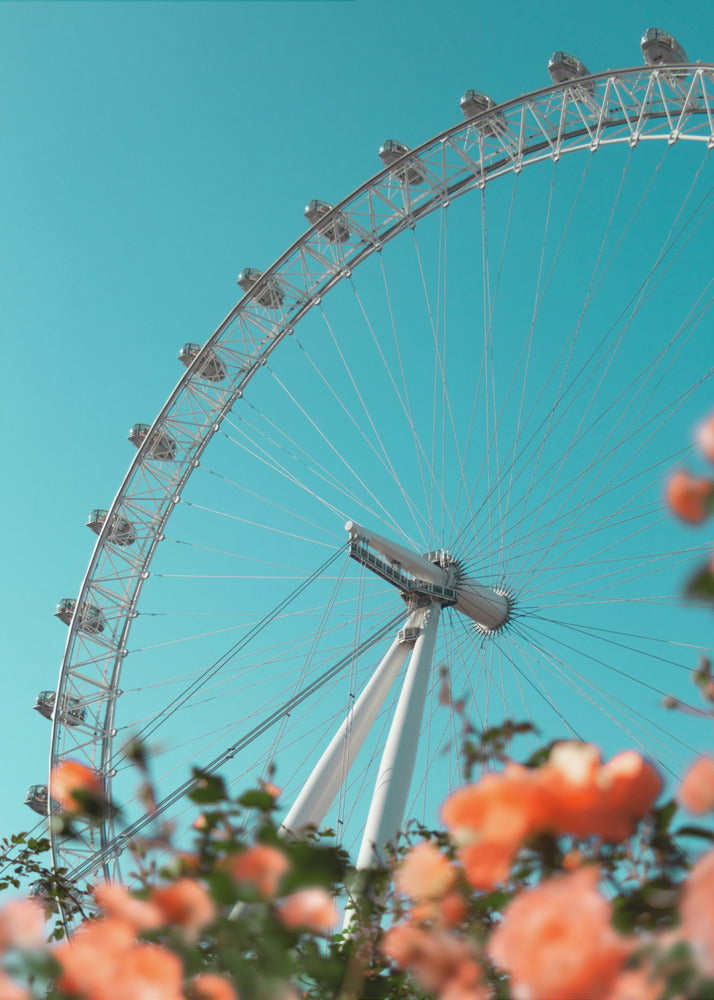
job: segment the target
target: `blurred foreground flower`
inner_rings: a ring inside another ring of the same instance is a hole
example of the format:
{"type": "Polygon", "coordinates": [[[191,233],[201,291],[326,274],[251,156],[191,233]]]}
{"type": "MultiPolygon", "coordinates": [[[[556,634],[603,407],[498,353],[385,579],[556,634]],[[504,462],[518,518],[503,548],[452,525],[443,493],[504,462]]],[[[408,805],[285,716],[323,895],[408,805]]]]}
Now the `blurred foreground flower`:
{"type": "Polygon", "coordinates": [[[703,423],[699,425],[696,431],[696,440],[699,447],[704,455],[710,462],[714,463],[714,414],[711,414],[703,423]]]}
{"type": "Polygon", "coordinates": [[[545,881],[539,887],[523,890],[505,910],[502,922],[495,930],[488,946],[488,954],[497,966],[509,974],[514,1000],[605,1000],[632,947],[615,933],[611,925],[611,906],[597,891],[599,871],[591,866],[545,881]]]}
{"type": "Polygon", "coordinates": [[[54,767],[50,775],[50,790],[51,798],[58,803],[63,812],[71,816],[84,813],[91,817],[103,814],[107,808],[103,784],[98,774],[82,763],[72,760],[64,760],[54,767]]]}
{"type": "Polygon", "coordinates": [[[317,934],[329,934],[334,928],[337,922],[337,912],[333,899],[325,890],[316,887],[302,889],[286,897],[278,906],[278,915],[287,928],[294,930],[303,928],[317,934]]]}
{"type": "Polygon", "coordinates": [[[694,866],[684,886],[680,906],[682,935],[692,946],[698,965],[705,976],[714,979],[714,850],[703,856],[694,866]]]}
{"type": "Polygon", "coordinates": [[[684,808],[696,815],[700,815],[714,809],[714,758],[707,756],[701,756],[692,766],[686,774],[681,784],[678,795],[679,801],[684,808]]]}
{"type": "Polygon", "coordinates": [[[229,981],[223,976],[211,973],[200,973],[194,977],[191,983],[191,994],[192,1000],[238,1000],[238,996],[229,981]]]}
{"type": "Polygon", "coordinates": [[[239,883],[246,883],[252,885],[263,898],[270,899],[276,895],[282,877],[289,869],[288,859],[282,851],[268,845],[258,844],[245,851],[230,857],[230,871],[234,880],[239,883]]]}
{"type": "Polygon", "coordinates": [[[714,500],[714,483],[708,479],[695,477],[684,470],[680,470],[671,476],[666,486],[666,501],[671,511],[682,521],[689,524],[702,524],[712,512],[714,500]]]}
{"type": "Polygon", "coordinates": [[[661,780],[654,767],[633,751],[619,754],[603,765],[596,747],[588,744],[566,742],[554,745],[546,764],[534,769],[509,763],[501,773],[485,775],[479,782],[456,791],[442,807],[442,818],[458,850],[458,855],[469,881],[474,888],[487,891],[507,878],[516,854],[526,841],[539,833],[568,834],[579,836],[597,835],[609,842],[622,841],[632,834],[636,824],[653,805],[661,789],[661,780]]]}

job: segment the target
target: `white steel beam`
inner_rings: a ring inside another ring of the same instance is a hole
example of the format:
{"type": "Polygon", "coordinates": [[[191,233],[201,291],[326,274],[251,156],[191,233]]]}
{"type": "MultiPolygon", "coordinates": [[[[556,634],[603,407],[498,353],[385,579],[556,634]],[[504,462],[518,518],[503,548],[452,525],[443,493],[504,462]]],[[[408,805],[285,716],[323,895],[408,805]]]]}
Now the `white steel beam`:
{"type": "Polygon", "coordinates": [[[402,825],[414,769],[435,646],[436,634],[441,607],[434,603],[418,608],[421,619],[421,632],[416,640],[383,753],[357,862],[357,870],[373,867],[382,859],[384,844],[394,842],[402,825]]]}
{"type": "MultiPolygon", "coordinates": [[[[328,809],[334,800],[381,709],[392,685],[415,641],[397,635],[357,700],[327,747],[282,823],[280,832],[297,836],[307,828],[320,826],[328,809]]],[[[423,608],[410,613],[405,623],[405,629],[418,627],[423,616],[423,608]]]]}

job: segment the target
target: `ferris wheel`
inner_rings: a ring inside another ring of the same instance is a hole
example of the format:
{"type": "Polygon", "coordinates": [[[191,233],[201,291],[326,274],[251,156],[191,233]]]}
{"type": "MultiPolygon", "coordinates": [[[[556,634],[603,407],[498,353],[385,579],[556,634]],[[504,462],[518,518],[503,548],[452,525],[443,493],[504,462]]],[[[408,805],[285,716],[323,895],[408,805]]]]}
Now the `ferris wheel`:
{"type": "MultiPolygon", "coordinates": [[[[691,64],[672,37],[652,29],[642,39],[645,66],[593,74],[565,52],[550,59],[550,86],[499,105],[479,91],[465,92],[460,121],[413,149],[391,139],[378,149],[383,168],[335,207],[315,199],[305,208],[309,228],[264,272],[248,266],[238,276],[243,297],[205,343],[185,343],[178,354],[186,369],[153,423],[135,423],[129,436],[137,451],[109,508],[93,510],[88,523],[98,538],[78,595],[57,606],[69,632],[56,691],[41,693],[36,707],[52,720],[50,763],[77,758],[98,771],[123,809],[122,827],[111,817],[69,842],[52,835],[52,858],[80,884],[98,877],[121,878],[125,844],[143,823],[122,746],[134,735],[147,741],[164,812],[182,836],[189,764],[220,772],[237,791],[271,777],[280,787],[286,829],[329,826],[364,866],[375,861],[409,816],[435,826],[440,802],[462,778],[465,719],[485,730],[508,719],[528,722],[541,736],[522,735],[521,750],[554,737],[591,739],[608,752],[635,745],[675,775],[696,751],[695,721],[661,706],[666,695],[688,699],[690,671],[710,643],[708,619],[679,602],[680,580],[706,548],[706,540],[673,525],[662,507],[662,482],[689,455],[691,428],[712,404],[714,64],[691,64]]],[[[52,810],[52,789],[40,784],[27,799],[40,812],[52,810]]]]}

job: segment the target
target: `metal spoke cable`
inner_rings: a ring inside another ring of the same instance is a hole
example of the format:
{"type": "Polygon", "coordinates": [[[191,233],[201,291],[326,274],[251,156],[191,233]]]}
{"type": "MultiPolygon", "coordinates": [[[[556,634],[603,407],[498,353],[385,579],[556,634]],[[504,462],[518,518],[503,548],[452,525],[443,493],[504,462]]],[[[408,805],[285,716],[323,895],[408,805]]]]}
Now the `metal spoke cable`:
{"type": "MultiPolygon", "coordinates": [[[[642,292],[655,275],[653,270],[635,292],[616,320],[612,324],[569,382],[563,387],[564,375],[569,365],[569,359],[566,364],[557,395],[547,417],[540,421],[533,431],[521,454],[514,458],[514,469],[524,458],[530,445],[534,442],[543,444],[548,436],[543,432],[546,425],[550,427],[555,411],[569,395],[570,401],[562,410],[555,424],[559,424],[566,416],[574,402],[573,394],[584,374],[589,368],[593,373],[598,359],[607,348],[608,339],[612,336],[619,322],[633,304],[642,299],[642,292]]],[[[671,228],[655,267],[655,271],[670,256],[697,216],[703,204],[710,195],[709,191],[671,240],[671,228]]],[[[550,381],[551,375],[546,382],[532,408],[528,420],[532,415],[550,381]]],[[[554,374],[565,351],[565,346],[552,369],[554,374]]],[[[692,237],[691,231],[684,245],[680,246],[677,257],[692,237]]],[[[527,489],[521,497],[524,503],[530,493],[527,489]]],[[[573,334],[566,343],[566,347],[570,344],[572,354],[573,334]]],[[[667,262],[667,270],[671,267],[673,260],[667,262]]],[[[701,217],[696,227],[702,224],[701,217]]],[[[576,324],[575,336],[579,325],[576,324]]],[[[461,529],[465,531],[468,525],[461,529]]],[[[585,311],[584,307],[581,318],[585,311]]]]}
{"type": "MultiPolygon", "coordinates": [[[[423,461],[428,462],[415,425],[399,339],[397,332],[395,318],[384,263],[383,253],[380,251],[378,255],[384,291],[391,324],[392,333],[399,369],[406,410],[406,416],[415,450],[415,455],[425,503],[428,507],[428,493],[424,473],[423,461]]],[[[429,468],[432,477],[434,476],[433,469],[429,468]]]]}
{"type": "Polygon", "coordinates": [[[162,725],[211,678],[244,649],[246,645],[262,632],[274,619],[312,584],[330,566],[346,551],[347,545],[337,549],[311,574],[307,577],[256,624],[248,630],[247,634],[216,660],[190,685],[179,695],[170,701],[155,717],[151,725],[139,731],[136,735],[138,739],[146,739],[162,725]]]}
{"type": "MultiPolygon", "coordinates": [[[[437,383],[441,381],[442,396],[446,405],[446,411],[443,416],[445,422],[447,414],[459,467],[463,468],[463,461],[451,403],[446,375],[445,360],[443,354],[445,347],[445,330],[444,334],[444,347],[440,348],[437,323],[434,318],[416,230],[413,230],[412,234],[419,274],[433,339],[436,362],[434,373],[432,439],[432,468],[435,464],[434,456],[437,416],[437,383]]],[[[446,502],[443,489],[438,489],[442,505],[448,510],[452,525],[452,532],[456,530],[451,508],[446,502]]]]}
{"type": "MultiPolygon", "coordinates": [[[[656,261],[648,277],[643,283],[638,292],[633,305],[632,300],[621,314],[620,318],[629,310],[630,314],[616,340],[615,345],[609,348],[604,370],[601,371],[599,382],[591,396],[587,408],[571,438],[572,445],[582,439],[580,432],[584,422],[593,406],[598,393],[605,379],[606,374],[614,363],[617,354],[628,332],[635,317],[643,306],[648,297],[663,279],[666,270],[656,276],[658,266],[671,246],[676,242],[676,236],[672,238],[673,231],[680,217],[682,209],[681,208],[663,243],[656,261]]],[[[651,366],[653,371],[665,351],[643,368],[642,372],[631,382],[633,386],[637,381],[651,366]]],[[[557,479],[568,452],[566,451],[556,472],[552,477],[548,476],[549,484],[554,485],[557,479]]],[[[670,344],[674,342],[686,326],[686,320],[680,326],[677,332],[670,342],[670,344]]],[[[585,433],[593,429],[604,414],[600,414],[595,421],[590,424],[585,433]]],[[[627,389],[618,398],[627,398],[627,389]]],[[[673,263],[676,257],[669,260],[668,269],[673,263]]],[[[703,298],[705,292],[701,292],[697,303],[703,298]]],[[[697,225],[702,225],[702,218],[697,225]]],[[[711,280],[706,287],[711,286],[711,280]]],[[[593,375],[596,369],[592,367],[593,375]]],[[[540,449],[542,453],[544,442],[540,449]]],[[[630,399],[630,406],[634,400],[630,399]]],[[[706,308],[712,303],[710,301],[706,308]]],[[[608,408],[603,412],[608,412],[608,408]]],[[[683,246],[679,252],[681,253],[683,246]]]]}
{"type": "MultiPolygon", "coordinates": [[[[252,407],[257,416],[280,435],[290,446],[296,448],[295,453],[283,442],[275,439],[243,417],[241,421],[251,431],[261,436],[267,444],[286,454],[289,458],[304,468],[313,476],[347,498],[352,503],[361,502],[355,493],[347,488],[346,485],[315,459],[313,454],[300,446],[281,428],[255,407],[252,407]]],[[[326,507],[334,512],[336,508],[327,502],[325,498],[308,488],[304,480],[299,479],[288,472],[266,448],[259,446],[253,435],[229,420],[225,420],[235,431],[243,436],[250,446],[259,450],[257,455],[246,446],[224,431],[224,437],[258,459],[261,454],[267,459],[265,464],[320,501],[326,507]]],[[[341,518],[345,516],[343,511],[336,511],[341,518]]]]}
{"type": "MultiPolygon", "coordinates": [[[[638,427],[636,433],[641,435],[654,421],[660,421],[654,428],[650,428],[649,436],[642,440],[634,452],[626,456],[615,473],[611,475],[602,490],[591,500],[594,502],[612,489],[611,484],[615,480],[620,488],[622,481],[616,478],[624,469],[629,467],[633,461],[662,429],[671,417],[696,390],[701,385],[705,383],[713,370],[699,380],[684,394],[672,401],[638,427]]],[[[567,497],[561,502],[560,513],[573,495],[575,491],[581,487],[585,475],[597,465],[598,471],[590,486],[603,477],[612,458],[616,456],[620,458],[622,449],[620,443],[616,443],[607,452],[602,453],[614,432],[615,425],[603,440],[582,474],[572,479],[568,485],[572,486],[567,497]]],[[[622,433],[627,441],[634,440],[635,434],[628,435],[632,427],[632,422],[629,427],[623,429],[622,433]]],[[[590,426],[587,433],[601,420],[607,410],[602,412],[590,426]]],[[[614,405],[622,398],[628,398],[628,387],[610,406],[614,405]]],[[[627,412],[635,399],[631,394],[624,412],[627,412]]],[[[566,528],[567,524],[554,539],[556,545],[566,528]]],[[[571,513],[571,525],[576,518],[577,506],[571,513]]],[[[562,463],[555,475],[556,479],[562,467],[562,463]]],[[[706,305],[708,310],[714,298],[706,305]]],[[[713,279],[708,283],[708,287],[714,284],[713,279]]],[[[665,463],[660,461],[658,468],[665,463]]],[[[581,443],[582,438],[576,442],[581,443]]]]}
{"type": "MultiPolygon", "coordinates": [[[[321,314],[346,374],[378,444],[386,462],[394,477],[398,479],[390,457],[379,433],[371,412],[365,401],[339,343],[322,307],[320,307],[321,314]]],[[[387,519],[394,529],[408,544],[413,545],[413,540],[404,529],[391,515],[387,519]]],[[[421,526],[415,520],[415,525],[422,538],[424,537],[421,526]]],[[[414,509],[410,505],[410,509],[414,514],[414,509]]],[[[365,316],[365,321],[369,327],[368,321],[365,316]]],[[[353,284],[353,291],[357,294],[353,284]]]]}
{"type": "MultiPolygon", "coordinates": [[[[549,672],[559,677],[573,688],[577,693],[600,711],[645,751],[655,753],[659,764],[675,778],[678,774],[654,751],[649,747],[658,745],[669,750],[672,739],[688,750],[696,752],[684,742],[655,723],[650,716],[640,713],[631,705],[616,697],[609,691],[605,690],[553,653],[552,649],[547,650],[529,634],[528,641],[542,652],[544,659],[543,666],[549,672]],[[615,708],[634,726],[644,729],[646,724],[647,740],[640,737],[621,720],[604,706],[605,701],[615,708]],[[585,687],[596,693],[603,700],[599,703],[583,688],[579,687],[573,678],[577,678],[585,687]],[[660,740],[650,734],[653,729],[660,731],[664,737],[660,740]],[[634,721],[634,717],[640,719],[639,723],[634,721]]],[[[551,633],[540,633],[532,627],[528,633],[542,634],[550,643],[560,641],[551,633]]],[[[673,753],[671,757],[681,765],[685,761],[673,753]]],[[[596,661],[600,665],[608,665],[601,661],[596,661]]],[[[559,643],[571,649],[564,643],[559,643]]]]}
{"type": "MultiPolygon", "coordinates": [[[[538,470],[544,447],[551,433],[555,414],[567,374],[584,317],[590,301],[590,289],[589,288],[581,313],[568,341],[568,351],[556,394],[555,401],[551,409],[531,473],[531,480],[526,491],[526,496],[530,496],[533,486],[533,480],[538,470]]],[[[646,196],[666,157],[666,150],[650,179],[630,220],[630,224],[637,215],[645,201],[646,196]]],[[[625,237],[626,228],[615,250],[611,256],[611,262],[625,237]]],[[[621,186],[616,194],[616,201],[619,200],[621,186]]],[[[600,279],[601,282],[608,269],[609,263],[600,279]]],[[[609,232],[609,228],[605,231],[604,239],[606,239],[609,232]]],[[[594,270],[591,279],[591,286],[596,273],[594,270]]],[[[629,163],[629,157],[625,167],[625,173],[629,163]]],[[[599,263],[600,254],[595,266],[599,263]]],[[[605,247],[602,243],[601,250],[605,247]]],[[[599,287],[600,281],[595,287],[599,287]]]]}
{"type": "MultiPolygon", "coordinates": [[[[636,475],[616,482],[616,486],[612,485],[614,477],[604,483],[599,493],[592,495],[588,494],[586,500],[569,511],[569,521],[562,525],[552,543],[553,547],[557,546],[563,538],[566,532],[574,526],[579,527],[579,511],[585,504],[592,505],[606,495],[643,476],[651,476],[632,498],[625,498],[617,509],[611,513],[616,518],[623,510],[627,510],[631,502],[638,500],[644,494],[648,495],[660,484],[662,475],[676,456],[671,455],[652,466],[649,466],[639,471],[636,475]]],[[[665,409],[665,415],[657,414],[654,419],[660,419],[659,425],[652,429],[648,437],[640,443],[635,452],[627,457],[615,475],[629,467],[633,461],[662,429],[666,424],[671,415],[683,405],[685,399],[674,400],[671,408],[665,409]]],[[[548,553],[544,552],[535,564],[530,564],[531,576],[538,572],[540,565],[548,553]]],[[[573,494],[577,485],[573,485],[568,498],[561,505],[559,514],[568,500],[573,494]]],[[[595,464],[594,458],[589,464],[583,475],[595,464]]],[[[602,475],[603,468],[601,464],[598,476],[602,475]]],[[[656,520],[661,520],[664,514],[660,514],[656,520]]],[[[597,481],[597,475],[591,486],[597,481]]],[[[645,530],[646,524],[639,531],[645,530]]],[[[572,547],[565,554],[571,551],[572,547]]]]}
{"type": "MultiPolygon", "coordinates": [[[[365,640],[360,650],[351,652],[313,681],[290,701],[279,707],[258,725],[254,727],[239,740],[202,768],[204,774],[213,774],[261,735],[268,731],[297,706],[315,693],[336,674],[348,667],[354,654],[365,652],[386,637],[403,618],[403,613],[399,613],[365,640]]],[[[131,824],[109,843],[105,845],[93,856],[69,873],[68,878],[75,882],[96,869],[113,854],[121,849],[133,837],[196,787],[197,779],[191,778],[157,803],[154,813],[148,817],[143,817],[131,824]]]]}
{"type": "MultiPolygon", "coordinates": [[[[268,367],[271,375],[291,401],[342,464],[359,484],[364,491],[383,512],[386,517],[392,521],[392,517],[376,495],[343,455],[341,450],[335,446],[315,420],[311,417],[279,377],[268,367]]],[[[391,463],[388,463],[393,481],[409,504],[411,503],[391,463]]]]}
{"type": "MultiPolygon", "coordinates": [[[[376,459],[389,475],[392,475],[392,471],[383,457],[375,447],[372,441],[355,418],[353,413],[339,397],[330,381],[326,379],[321,369],[313,360],[295,335],[292,336],[298,347],[304,354],[311,366],[322,382],[328,392],[357,431],[376,459]]],[[[408,506],[412,504],[411,500],[399,480],[398,485],[408,506]]],[[[413,434],[415,431],[410,416],[410,423],[413,434]]],[[[423,478],[423,472],[419,461],[420,472],[423,478]]]]}
{"type": "MultiPolygon", "coordinates": [[[[454,513],[458,512],[462,486],[465,490],[466,502],[466,510],[461,522],[461,528],[458,535],[450,539],[449,543],[452,547],[457,541],[463,528],[464,521],[471,512],[471,502],[473,495],[466,485],[465,470],[470,449],[480,395],[481,382],[484,375],[485,358],[482,352],[479,371],[464,450],[463,473],[460,479],[454,504],[454,513]]],[[[487,325],[490,330],[493,326],[493,318],[495,311],[512,220],[519,176],[517,172],[514,177],[511,189],[511,196],[504,236],[501,247],[497,277],[493,294],[491,298],[487,325]]],[[[510,398],[510,386],[498,420],[503,416],[507,399],[510,398]]],[[[481,467],[476,479],[477,484],[484,469],[485,455],[481,467]]],[[[518,359],[516,371],[520,365],[521,358],[518,359]]],[[[511,383],[511,387],[515,380],[515,371],[511,383]]]]}
{"type": "MultiPolygon", "coordinates": [[[[341,541],[341,536],[325,527],[324,523],[318,523],[309,519],[292,509],[279,504],[275,500],[247,487],[245,483],[237,482],[229,477],[202,465],[204,471],[237,490],[260,501],[261,505],[271,507],[281,513],[289,515],[292,520],[299,521],[328,534],[341,541]]],[[[265,562],[253,557],[252,561],[265,562]]],[[[251,559],[247,555],[240,558],[251,559]]],[[[275,564],[266,562],[268,566],[275,564]]]]}

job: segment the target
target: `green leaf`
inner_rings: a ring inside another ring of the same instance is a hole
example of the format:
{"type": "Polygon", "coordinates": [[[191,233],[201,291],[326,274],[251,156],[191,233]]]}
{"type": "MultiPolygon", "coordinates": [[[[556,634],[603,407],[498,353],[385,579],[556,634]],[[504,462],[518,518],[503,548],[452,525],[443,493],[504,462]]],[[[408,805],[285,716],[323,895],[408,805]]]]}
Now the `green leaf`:
{"type": "Polygon", "coordinates": [[[655,822],[655,833],[661,835],[666,834],[669,830],[670,823],[677,809],[677,804],[675,800],[670,801],[659,807],[652,810],[653,817],[655,822]]]}
{"type": "Polygon", "coordinates": [[[676,830],[674,836],[677,837],[685,836],[690,837],[695,837],[714,842],[714,831],[706,828],[694,825],[688,825],[676,830]]]}
{"type": "Polygon", "coordinates": [[[562,740],[556,739],[539,748],[525,760],[524,766],[528,768],[537,768],[543,765],[549,758],[552,750],[555,745],[562,740]]]}
{"type": "Polygon", "coordinates": [[[709,563],[699,567],[686,583],[684,594],[688,597],[695,600],[710,604],[714,607],[714,574],[709,563]]]}
{"type": "Polygon", "coordinates": [[[198,769],[193,769],[193,775],[195,782],[195,786],[187,796],[195,803],[201,805],[215,803],[227,799],[227,794],[223,779],[218,776],[209,774],[198,769]]]}
{"type": "Polygon", "coordinates": [[[260,789],[255,789],[242,794],[238,799],[238,804],[246,808],[255,808],[265,813],[275,807],[275,797],[268,792],[260,789]]]}

